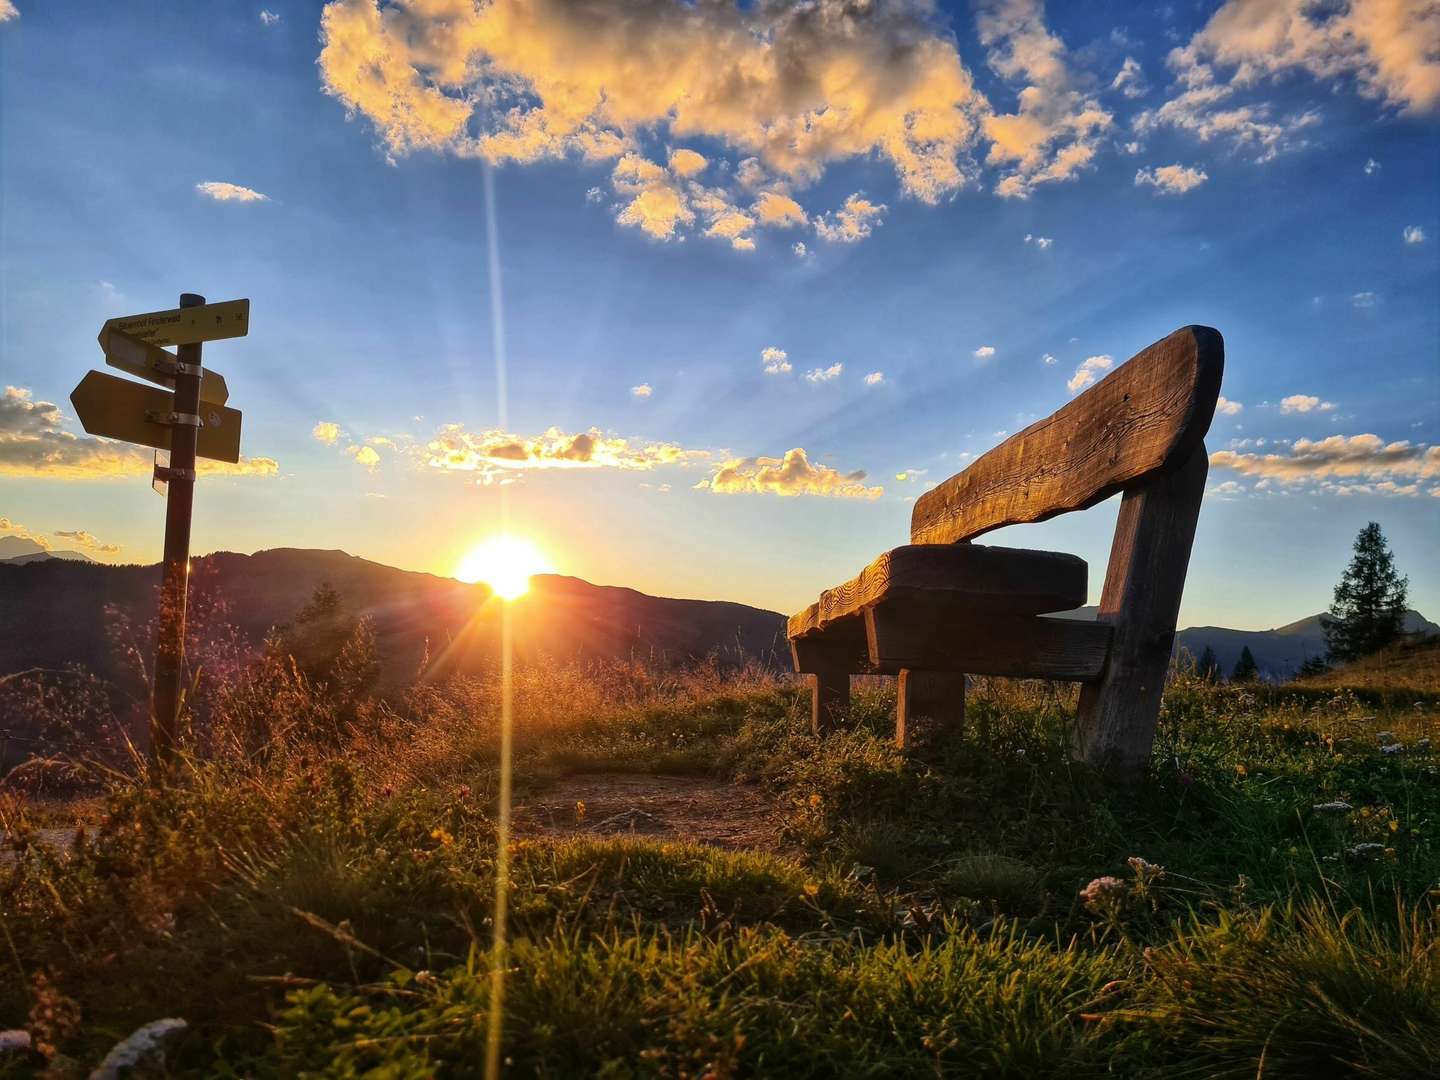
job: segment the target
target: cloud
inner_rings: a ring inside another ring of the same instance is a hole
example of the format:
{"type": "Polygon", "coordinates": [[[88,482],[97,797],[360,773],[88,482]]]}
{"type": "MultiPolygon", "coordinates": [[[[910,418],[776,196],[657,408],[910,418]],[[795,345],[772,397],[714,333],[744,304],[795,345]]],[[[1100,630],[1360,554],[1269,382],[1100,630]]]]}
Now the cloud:
{"type": "Polygon", "coordinates": [[[864,470],[842,473],[830,467],[810,462],[804,448],[793,448],[785,453],[783,459],[760,457],[728,460],[719,466],[711,477],[698,483],[695,488],[722,494],[772,494],[784,496],[812,495],[830,497],[876,499],[883,495],[883,487],[865,485],[866,474],[864,470]]]}
{"type": "Polygon", "coordinates": [[[637,399],[647,399],[651,397],[653,393],[653,389],[647,382],[631,387],[630,394],[637,399]]]}
{"type": "Polygon", "coordinates": [[[14,19],[19,18],[20,12],[13,2],[13,0],[0,0],[0,24],[14,19]]]}
{"type": "Polygon", "coordinates": [[[1334,403],[1322,400],[1317,396],[1301,394],[1295,394],[1281,398],[1280,407],[1283,414],[1309,413],[1313,411],[1325,412],[1332,411],[1335,407],[1334,403]]]}
{"type": "Polygon", "coordinates": [[[788,362],[788,355],[786,351],[774,346],[768,346],[761,350],[761,356],[764,373],[772,375],[789,373],[792,369],[792,365],[788,362]]]}
{"type": "Polygon", "coordinates": [[[764,191],[757,198],[752,207],[755,216],[762,225],[784,228],[808,224],[808,216],[798,202],[783,193],[772,191],[764,191]]]}
{"type": "Polygon", "coordinates": [[[1371,291],[1361,291],[1353,294],[1350,299],[1352,306],[1362,309],[1374,307],[1378,299],[1377,293],[1371,291]]]}
{"type": "Polygon", "coordinates": [[[356,463],[366,467],[369,471],[373,472],[380,462],[380,455],[369,445],[352,445],[347,447],[345,452],[354,459],[356,463]]]}
{"type": "Polygon", "coordinates": [[[1149,90],[1141,65],[1133,57],[1127,56],[1124,60],[1121,68],[1110,84],[1111,89],[1119,91],[1125,98],[1132,99],[1144,96],[1149,90]]]}
{"type": "Polygon", "coordinates": [[[1052,354],[1046,353],[1042,355],[1041,359],[1044,364],[1048,366],[1054,366],[1057,362],[1057,358],[1052,354]]]}
{"type": "Polygon", "coordinates": [[[815,368],[805,373],[803,378],[812,383],[817,384],[833,380],[841,375],[843,371],[843,363],[837,362],[826,368],[815,368]]]}
{"type": "Polygon", "coordinates": [[[1067,386],[1071,393],[1077,393],[1095,382],[1099,372],[1109,370],[1113,365],[1113,357],[1109,355],[1095,355],[1087,358],[1078,366],[1074,374],[1067,382],[1067,386]]]}
{"type": "MultiPolygon", "coordinates": [[[[7,386],[0,400],[0,475],[37,476],[69,480],[92,480],[135,475],[152,475],[153,453],[150,449],[64,431],[60,410],[54,403],[34,400],[30,389],[7,386]]],[[[243,458],[235,464],[200,459],[197,470],[204,475],[265,476],[278,474],[278,464],[273,458],[243,458]]]]}
{"type": "Polygon", "coordinates": [[[268,196],[247,187],[225,182],[207,181],[195,184],[196,190],[214,200],[225,202],[247,202],[268,201],[268,196]]]}
{"type": "Polygon", "coordinates": [[[1239,414],[1243,409],[1243,404],[1238,402],[1229,400],[1222,395],[1217,399],[1216,408],[1216,412],[1222,415],[1231,416],[1239,414]]]}
{"type": "Polygon", "coordinates": [[[1440,478],[1440,447],[1401,441],[1386,442],[1377,435],[1369,433],[1351,436],[1336,435],[1317,441],[1301,438],[1291,443],[1288,453],[1250,454],[1226,450],[1211,453],[1210,465],[1261,479],[1256,490],[1270,490],[1272,485],[1291,486],[1311,483],[1321,492],[1343,495],[1370,494],[1412,495],[1421,493],[1417,482],[1440,478]]]}
{"type": "Polygon", "coordinates": [[[708,137],[774,173],[802,183],[817,180],[829,163],[875,154],[891,163],[906,194],[933,203],[966,183],[965,159],[985,103],[928,3],[864,4],[680,4],[667,0],[496,0],[483,6],[454,2],[398,2],[382,9],[374,0],[335,0],[322,11],[319,65],[325,91],[371,122],[393,159],[422,149],[524,162],[575,155],[592,159],[618,156],[643,134],[708,137]]]}
{"type": "Polygon", "coordinates": [[[281,15],[266,10],[261,10],[259,14],[259,18],[262,24],[268,27],[276,25],[281,21],[281,15]]]}
{"type": "Polygon", "coordinates": [[[841,209],[823,214],[815,218],[814,225],[817,235],[829,242],[854,243],[871,235],[874,226],[880,223],[887,208],[884,204],[876,204],[866,199],[858,192],[848,197],[841,209]]]}
{"type": "Polygon", "coordinates": [[[53,546],[47,538],[34,532],[23,525],[4,516],[0,516],[0,533],[12,533],[21,538],[30,540],[43,548],[48,550],[53,546]]]}
{"type": "Polygon", "coordinates": [[[672,172],[679,176],[689,178],[704,170],[708,164],[708,159],[696,151],[686,148],[681,148],[672,152],[669,159],[669,166],[672,172]]]}
{"type": "Polygon", "coordinates": [[[1365,175],[1371,175],[1378,171],[1382,168],[1381,163],[1373,158],[1368,158],[1363,168],[1365,175]]]}
{"type": "Polygon", "coordinates": [[[656,239],[667,240],[673,237],[679,227],[695,222],[695,213],[690,207],[684,191],[664,168],[638,154],[627,153],[617,163],[612,174],[612,185],[616,191],[631,200],[620,208],[617,219],[620,224],[638,227],[656,239]]]}
{"type": "Polygon", "coordinates": [[[69,542],[80,549],[93,551],[102,554],[117,554],[121,549],[121,545],[101,542],[94,534],[84,530],[57,530],[52,534],[69,542]]]}
{"type": "Polygon", "coordinates": [[[636,442],[604,433],[594,428],[571,435],[553,427],[537,436],[522,436],[496,429],[469,433],[461,424],[445,425],[420,453],[420,460],[428,467],[444,471],[488,473],[493,470],[564,469],[595,469],[608,468],[631,471],[644,471],[667,465],[683,465],[694,459],[709,457],[708,452],[687,450],[669,443],[636,442]]]}
{"type": "Polygon", "coordinates": [[[1045,28],[1040,0],[987,0],[981,4],[975,20],[981,44],[987,48],[987,64],[1004,79],[1025,84],[1017,93],[1018,111],[1007,114],[994,112],[983,118],[984,133],[991,141],[986,163],[1009,169],[996,185],[995,192],[1004,197],[1027,197],[1037,184],[1072,179],[1093,159],[1100,135],[1112,125],[1113,117],[1093,98],[1081,92],[1068,68],[1065,45],[1045,28]]]}
{"type": "Polygon", "coordinates": [[[1411,225],[1405,227],[1402,234],[1404,243],[1409,244],[1416,244],[1423,243],[1426,238],[1423,228],[1417,225],[1411,225]]]}
{"type": "Polygon", "coordinates": [[[792,252],[798,258],[802,259],[806,258],[809,253],[804,241],[797,241],[792,246],[792,252]]]}
{"type": "Polygon", "coordinates": [[[1024,238],[1024,241],[1027,245],[1033,243],[1036,247],[1042,250],[1046,250],[1052,246],[1054,242],[1052,238],[1037,236],[1027,233],[1024,238]]]}
{"type": "Polygon", "coordinates": [[[1136,186],[1151,185],[1163,194],[1179,194],[1187,192],[1204,183],[1208,178],[1208,174],[1197,168],[1174,164],[1151,169],[1142,168],[1136,172],[1134,182],[1136,186]]]}
{"type": "Polygon", "coordinates": [[[996,352],[995,347],[990,345],[982,345],[974,350],[973,355],[976,359],[982,360],[986,360],[994,356],[996,352]]]}
{"type": "Polygon", "coordinates": [[[323,444],[332,445],[339,439],[342,433],[338,424],[327,421],[319,421],[312,429],[312,437],[323,444]]]}
{"type": "Polygon", "coordinates": [[[884,384],[885,378],[883,372],[876,371],[864,375],[864,383],[868,386],[876,386],[884,384]]]}

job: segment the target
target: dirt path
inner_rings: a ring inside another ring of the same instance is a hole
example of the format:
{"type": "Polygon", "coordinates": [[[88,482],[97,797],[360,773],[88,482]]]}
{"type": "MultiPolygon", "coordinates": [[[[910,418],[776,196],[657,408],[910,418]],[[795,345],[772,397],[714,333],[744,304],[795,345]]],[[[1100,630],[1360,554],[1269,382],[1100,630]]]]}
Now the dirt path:
{"type": "Polygon", "coordinates": [[[542,790],[518,801],[514,811],[514,829],[516,836],[625,835],[693,841],[730,849],[753,848],[775,851],[783,846],[775,806],[753,787],[705,778],[659,776],[647,774],[578,774],[558,780],[542,790]]]}

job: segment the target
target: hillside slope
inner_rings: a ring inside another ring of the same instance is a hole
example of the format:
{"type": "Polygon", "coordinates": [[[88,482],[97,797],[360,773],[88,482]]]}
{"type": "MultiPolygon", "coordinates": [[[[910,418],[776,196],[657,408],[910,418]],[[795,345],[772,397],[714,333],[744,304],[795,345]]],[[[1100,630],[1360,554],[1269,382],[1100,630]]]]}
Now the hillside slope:
{"type": "MultiPolygon", "coordinates": [[[[435,673],[480,670],[497,663],[501,609],[484,586],[385,566],[338,551],[275,549],[247,555],[223,552],[195,559],[192,564],[192,609],[200,613],[218,601],[225,609],[217,621],[233,625],[247,642],[259,645],[270,628],[289,622],[322,582],[339,591],[348,612],[373,618],[386,683],[401,682],[413,676],[428,653],[435,673]]],[[[631,589],[597,586],[569,576],[545,575],[534,578],[530,594],[512,604],[514,639],[521,660],[547,656],[559,659],[640,656],[664,664],[714,654],[733,660],[773,659],[784,652],[783,616],[738,604],[652,597],[631,589]]],[[[17,565],[0,561],[0,673],[35,667],[55,668],[77,662],[108,679],[120,675],[111,640],[120,613],[143,639],[154,613],[159,566],[115,566],[46,560],[17,565]]]]}

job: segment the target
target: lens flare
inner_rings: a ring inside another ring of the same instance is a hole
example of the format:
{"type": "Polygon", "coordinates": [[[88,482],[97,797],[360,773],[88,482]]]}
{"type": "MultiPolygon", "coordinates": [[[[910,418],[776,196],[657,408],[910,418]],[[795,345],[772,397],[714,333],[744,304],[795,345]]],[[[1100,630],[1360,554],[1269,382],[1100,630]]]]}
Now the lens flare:
{"type": "Polygon", "coordinates": [[[553,565],[533,542],[525,538],[501,533],[474,547],[461,559],[454,576],[467,583],[486,583],[496,595],[507,600],[515,599],[527,593],[532,575],[554,571],[553,565]]]}

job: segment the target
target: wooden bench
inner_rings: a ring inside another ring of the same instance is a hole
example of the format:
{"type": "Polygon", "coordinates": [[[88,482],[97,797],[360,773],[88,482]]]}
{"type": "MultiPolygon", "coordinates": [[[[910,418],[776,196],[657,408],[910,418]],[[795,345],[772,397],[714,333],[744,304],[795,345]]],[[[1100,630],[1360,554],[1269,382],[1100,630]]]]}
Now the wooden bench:
{"type": "Polygon", "coordinates": [[[898,675],[897,741],[906,745],[920,716],[942,725],[963,724],[966,673],[1081,682],[1075,756],[1109,772],[1134,772],[1148,761],[1208,466],[1203,440],[1213,417],[1223,373],[1223,339],[1216,329],[1190,325],[1147,348],[1055,413],[1011,437],[918,499],[912,514],[910,545],[894,549],[790,619],[788,632],[796,671],[814,675],[812,718],[817,734],[831,728],[848,704],[852,673],[898,675]],[[1123,496],[1096,622],[1044,617],[1084,605],[1087,595],[1087,564],[1075,555],[970,544],[987,531],[1089,508],[1119,491],[1123,496]]]}

